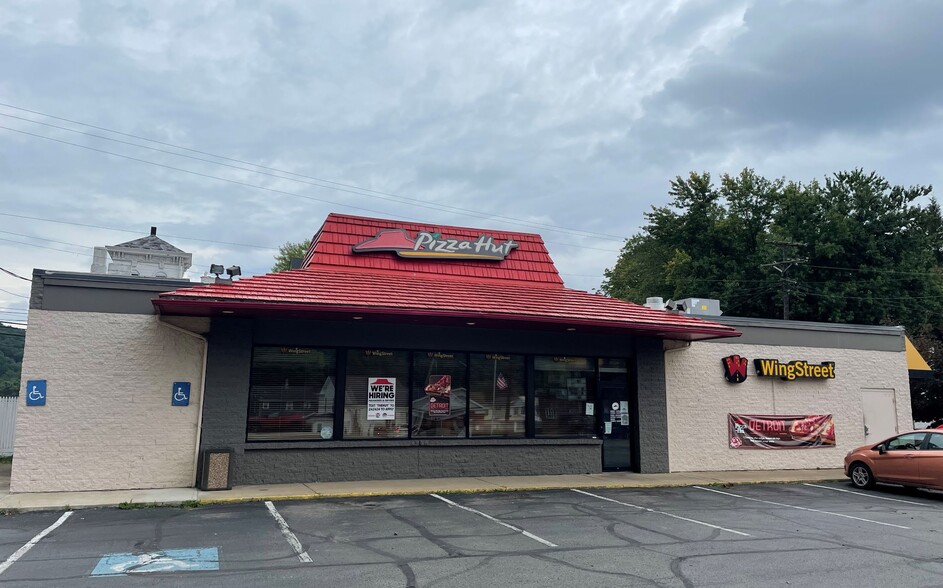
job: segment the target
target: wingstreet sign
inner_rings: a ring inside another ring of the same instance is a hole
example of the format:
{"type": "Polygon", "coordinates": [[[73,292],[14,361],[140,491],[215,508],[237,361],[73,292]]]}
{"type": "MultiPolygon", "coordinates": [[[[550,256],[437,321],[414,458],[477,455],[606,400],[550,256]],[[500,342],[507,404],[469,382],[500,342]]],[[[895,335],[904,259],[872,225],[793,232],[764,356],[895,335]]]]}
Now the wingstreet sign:
{"type": "MultiPolygon", "coordinates": [[[[835,379],[835,363],[830,361],[814,364],[804,360],[798,360],[786,363],[773,359],[753,359],[757,377],[778,377],[784,380],[791,381],[801,378],[808,379],[835,379]]],[[[721,362],[724,369],[724,376],[727,381],[733,384],[743,383],[747,378],[748,358],[736,354],[722,358],[721,362]]]]}

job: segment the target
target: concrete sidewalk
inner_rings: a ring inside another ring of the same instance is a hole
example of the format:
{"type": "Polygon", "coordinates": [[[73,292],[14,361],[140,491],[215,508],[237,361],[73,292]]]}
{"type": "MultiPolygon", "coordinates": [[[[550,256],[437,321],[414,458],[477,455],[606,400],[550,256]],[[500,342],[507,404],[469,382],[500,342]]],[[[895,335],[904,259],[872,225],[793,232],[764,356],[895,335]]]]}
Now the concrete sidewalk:
{"type": "Polygon", "coordinates": [[[124,506],[170,506],[269,500],[298,500],[324,498],[355,497],[438,493],[455,493],[582,488],[647,488],[697,485],[816,482],[842,480],[846,479],[841,469],[807,470],[745,471],[689,473],[645,474],[616,472],[599,474],[446,478],[344,482],[321,482],[244,486],[235,487],[231,490],[206,492],[191,488],[9,494],[10,464],[0,464],[0,511],[32,511],[124,506]]]}

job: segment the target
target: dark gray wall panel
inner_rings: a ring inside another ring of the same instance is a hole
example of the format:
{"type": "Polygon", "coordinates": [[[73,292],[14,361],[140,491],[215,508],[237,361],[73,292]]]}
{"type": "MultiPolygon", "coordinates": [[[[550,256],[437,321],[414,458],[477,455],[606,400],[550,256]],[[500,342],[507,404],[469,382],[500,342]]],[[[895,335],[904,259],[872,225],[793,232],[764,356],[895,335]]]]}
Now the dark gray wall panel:
{"type": "Polygon", "coordinates": [[[665,376],[664,353],[661,340],[640,337],[637,343],[636,365],[639,425],[639,468],[641,473],[660,473],[669,471],[667,397],[665,376]]]}
{"type": "MultiPolygon", "coordinates": [[[[233,448],[235,453],[241,452],[245,442],[252,346],[251,333],[251,321],[235,319],[224,321],[214,321],[208,339],[209,344],[207,360],[201,441],[201,449],[233,448]]],[[[239,455],[234,455],[237,464],[239,455]]]]}
{"type": "Polygon", "coordinates": [[[742,337],[717,339],[713,342],[735,345],[766,345],[887,351],[904,351],[904,330],[900,327],[853,325],[804,322],[800,321],[781,321],[766,319],[753,319],[734,317],[704,317],[735,328],[742,332],[742,337]]]}
{"type": "Polygon", "coordinates": [[[535,353],[616,357],[631,357],[633,350],[633,338],[629,336],[600,335],[575,332],[523,331],[374,323],[363,321],[358,322],[298,321],[273,320],[256,322],[255,344],[294,345],[417,349],[521,353],[535,353]]]}
{"type": "Polygon", "coordinates": [[[154,314],[155,310],[151,301],[162,293],[193,285],[187,280],[104,275],[72,272],[54,272],[37,269],[33,273],[33,280],[30,299],[30,308],[43,310],[135,314],[154,314]]]}
{"type": "Polygon", "coordinates": [[[586,441],[578,444],[533,443],[489,445],[438,445],[415,444],[403,447],[374,447],[362,444],[346,448],[257,450],[249,449],[234,462],[233,480],[234,484],[256,484],[454,477],[597,473],[601,470],[600,444],[586,441]]]}

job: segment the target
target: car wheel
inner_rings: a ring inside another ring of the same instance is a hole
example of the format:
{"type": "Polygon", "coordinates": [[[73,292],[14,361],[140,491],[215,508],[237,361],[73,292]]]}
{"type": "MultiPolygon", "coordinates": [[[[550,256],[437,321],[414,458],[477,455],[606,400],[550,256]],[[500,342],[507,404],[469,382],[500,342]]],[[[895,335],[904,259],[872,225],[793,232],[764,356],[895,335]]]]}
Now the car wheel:
{"type": "Polygon", "coordinates": [[[855,487],[865,489],[872,488],[875,484],[874,476],[871,469],[863,463],[859,462],[855,462],[850,469],[850,478],[852,483],[855,487]]]}

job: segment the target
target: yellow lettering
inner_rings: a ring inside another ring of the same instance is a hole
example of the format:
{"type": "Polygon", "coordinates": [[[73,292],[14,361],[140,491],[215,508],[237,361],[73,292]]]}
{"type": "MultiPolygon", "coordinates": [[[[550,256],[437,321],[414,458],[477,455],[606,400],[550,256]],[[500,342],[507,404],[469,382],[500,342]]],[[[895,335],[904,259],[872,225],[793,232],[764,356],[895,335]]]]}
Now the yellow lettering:
{"type": "Polygon", "coordinates": [[[773,360],[765,360],[760,360],[761,365],[762,373],[761,375],[768,376],[778,375],[776,372],[777,363],[773,360]]]}
{"type": "Polygon", "coordinates": [[[823,368],[820,366],[813,366],[812,370],[812,374],[814,378],[819,378],[823,377],[823,368]]]}

